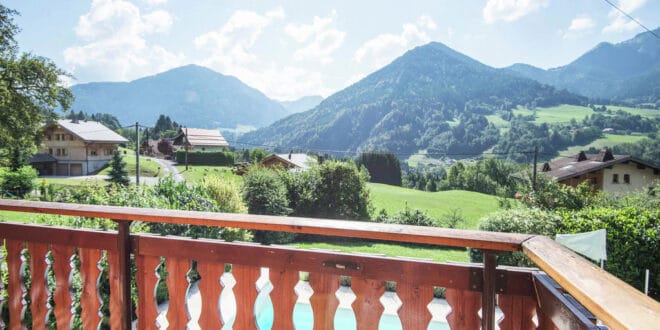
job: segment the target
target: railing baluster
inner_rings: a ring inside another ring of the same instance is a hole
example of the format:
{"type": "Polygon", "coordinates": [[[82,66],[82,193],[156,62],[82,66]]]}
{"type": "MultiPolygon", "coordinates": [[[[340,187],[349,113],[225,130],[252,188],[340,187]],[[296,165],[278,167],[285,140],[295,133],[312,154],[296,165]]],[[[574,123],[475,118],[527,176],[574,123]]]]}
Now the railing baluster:
{"type": "Polygon", "coordinates": [[[48,292],[46,280],[46,271],[47,267],[46,258],[49,248],[48,244],[38,243],[29,243],[28,248],[30,255],[31,284],[30,293],[31,303],[30,307],[32,318],[32,327],[36,329],[45,329],[49,312],[47,304],[48,298],[48,292]]]}
{"type": "Polygon", "coordinates": [[[384,306],[380,303],[380,299],[384,293],[385,290],[384,281],[352,277],[351,280],[351,288],[356,296],[355,301],[351,304],[356,317],[357,325],[357,330],[377,330],[379,325],[379,321],[384,310],[384,306]]]}
{"type": "Polygon", "coordinates": [[[202,302],[201,311],[198,323],[201,329],[218,329],[223,327],[222,317],[219,306],[219,299],[223,289],[223,287],[220,282],[220,278],[224,272],[224,264],[220,263],[198,262],[197,265],[197,270],[202,278],[198,283],[199,290],[202,302]]]}
{"type": "Polygon", "coordinates": [[[156,303],[155,294],[156,286],[159,280],[156,270],[160,263],[160,257],[137,255],[136,260],[137,271],[136,278],[138,289],[138,300],[137,313],[138,317],[137,324],[137,329],[157,329],[156,320],[158,316],[158,312],[156,303]]]}
{"type": "Polygon", "coordinates": [[[310,299],[310,303],[313,311],[314,329],[334,329],[334,318],[339,302],[336,296],[336,292],[340,286],[340,276],[338,275],[323,273],[317,273],[309,272],[309,283],[313,290],[313,293],[310,299]]]}
{"type": "Polygon", "coordinates": [[[2,298],[6,295],[6,287],[4,284],[4,280],[5,276],[3,273],[3,263],[6,259],[6,255],[2,252],[2,247],[4,247],[4,239],[0,237],[0,241],[2,245],[0,248],[0,329],[5,329],[8,325],[4,322],[5,314],[3,313],[6,301],[2,298]]]}
{"type": "Polygon", "coordinates": [[[5,243],[7,254],[8,276],[9,276],[8,283],[9,307],[9,329],[22,329],[24,305],[23,304],[23,297],[25,290],[22,271],[21,270],[23,265],[22,252],[24,248],[24,242],[20,241],[6,239],[5,243]]]}
{"type": "Polygon", "coordinates": [[[483,273],[482,308],[482,330],[495,330],[495,309],[496,293],[495,295],[496,261],[497,255],[495,251],[484,250],[483,253],[484,266],[483,273]]]}
{"type": "Polygon", "coordinates": [[[285,330],[294,328],[293,317],[293,313],[297,299],[297,295],[295,292],[295,287],[299,280],[299,272],[295,269],[278,268],[280,269],[270,268],[269,273],[270,281],[273,285],[273,289],[270,294],[271,300],[273,302],[274,316],[272,329],[277,330],[283,329],[285,330]]]}
{"type": "Polygon", "coordinates": [[[433,287],[429,286],[420,286],[402,282],[398,282],[396,292],[402,303],[402,305],[397,312],[401,321],[403,330],[414,329],[426,329],[431,321],[432,317],[428,309],[428,305],[433,298],[433,287]]]}
{"type": "Polygon", "coordinates": [[[260,267],[234,264],[232,266],[232,274],[236,281],[236,284],[233,289],[234,294],[236,301],[236,315],[233,326],[234,329],[257,329],[256,318],[254,312],[254,306],[258,293],[256,286],[256,282],[260,276],[260,267]]]}
{"type": "Polygon", "coordinates": [[[447,321],[451,328],[452,329],[479,329],[481,326],[481,320],[478,314],[482,302],[481,299],[481,293],[473,291],[446,288],[446,299],[451,308],[450,312],[447,316],[447,321]]]}
{"type": "Polygon", "coordinates": [[[109,323],[111,329],[121,329],[123,323],[122,316],[122,310],[124,307],[121,299],[118,297],[121,293],[121,285],[119,277],[119,258],[117,253],[108,251],[107,255],[107,259],[109,267],[108,273],[108,277],[110,285],[110,295],[109,308],[110,312],[109,323]]]}
{"type": "Polygon", "coordinates": [[[530,330],[537,328],[533,321],[533,317],[535,313],[535,307],[536,303],[534,299],[528,296],[510,295],[500,294],[498,297],[498,305],[504,314],[498,323],[500,330],[513,330],[515,329],[530,330]]]}
{"type": "Polygon", "coordinates": [[[54,261],[52,267],[55,277],[55,289],[53,297],[55,304],[54,312],[58,329],[70,329],[72,319],[71,304],[72,304],[70,290],[71,258],[74,252],[74,248],[70,246],[52,244],[51,250],[54,261]]]}
{"type": "Polygon", "coordinates": [[[541,307],[540,309],[537,303],[536,310],[537,314],[536,312],[538,322],[538,326],[537,329],[540,330],[556,330],[558,329],[554,324],[550,318],[549,316],[542,312],[541,307]]]}
{"type": "Polygon", "coordinates": [[[169,323],[169,328],[174,329],[185,329],[190,318],[186,306],[186,294],[189,286],[189,282],[187,279],[187,274],[190,269],[190,261],[186,259],[172,258],[166,258],[165,264],[168,273],[167,280],[167,284],[169,295],[169,304],[166,316],[169,323]]]}
{"type": "Polygon", "coordinates": [[[91,249],[79,248],[80,263],[80,274],[82,282],[81,307],[82,307],[81,318],[83,329],[96,329],[101,321],[100,309],[101,303],[98,290],[98,282],[100,274],[98,263],[102,255],[102,251],[97,249],[91,249]]]}

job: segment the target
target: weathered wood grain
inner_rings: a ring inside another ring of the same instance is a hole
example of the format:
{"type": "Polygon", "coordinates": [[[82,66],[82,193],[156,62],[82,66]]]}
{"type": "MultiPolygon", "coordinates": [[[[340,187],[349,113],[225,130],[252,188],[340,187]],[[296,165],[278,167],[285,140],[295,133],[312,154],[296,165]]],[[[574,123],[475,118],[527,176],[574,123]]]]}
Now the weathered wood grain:
{"type": "Polygon", "coordinates": [[[447,316],[447,321],[452,329],[481,329],[481,320],[478,313],[481,308],[481,293],[471,291],[446,288],[446,299],[451,308],[450,312],[447,316]]]}
{"type": "Polygon", "coordinates": [[[401,321],[403,330],[423,329],[427,328],[432,318],[427,306],[433,298],[433,286],[421,286],[404,282],[398,282],[396,294],[400,299],[402,304],[397,313],[401,321]]]}
{"type": "Polygon", "coordinates": [[[100,309],[101,301],[98,289],[98,283],[101,269],[100,271],[98,264],[102,256],[102,251],[95,249],[79,249],[78,252],[80,260],[80,274],[82,282],[81,307],[82,307],[81,318],[83,329],[96,329],[101,321],[100,309]]]}
{"type": "Polygon", "coordinates": [[[335,314],[339,304],[336,293],[340,286],[340,276],[324,273],[309,272],[309,276],[308,281],[313,290],[313,294],[310,298],[310,303],[313,311],[314,329],[333,329],[335,314]]]}
{"type": "Polygon", "coordinates": [[[75,249],[71,246],[53,244],[51,249],[53,260],[52,268],[55,276],[55,289],[53,295],[53,299],[55,303],[54,312],[58,329],[70,329],[72,324],[72,311],[71,313],[72,303],[70,289],[70,278],[72,269],[71,264],[71,259],[75,249]]]}
{"type": "Polygon", "coordinates": [[[136,279],[138,290],[138,300],[137,313],[138,317],[137,324],[137,329],[158,329],[156,322],[158,315],[155,293],[156,287],[159,281],[157,270],[160,264],[160,257],[156,256],[148,256],[138,255],[135,257],[137,269],[136,279]]]}
{"type": "Polygon", "coordinates": [[[536,308],[536,302],[532,297],[500,294],[498,297],[498,304],[503,314],[502,318],[498,322],[499,328],[502,330],[532,330],[537,328],[533,321],[536,308]]]}
{"type": "Polygon", "coordinates": [[[351,288],[356,296],[356,298],[351,306],[355,314],[358,330],[377,330],[378,328],[380,319],[384,310],[384,306],[380,303],[380,299],[384,293],[385,289],[385,282],[381,280],[376,280],[353,277],[351,280],[351,288]]]}
{"type": "Polygon", "coordinates": [[[32,318],[32,327],[36,329],[45,329],[48,316],[50,312],[47,303],[49,296],[46,280],[46,272],[47,268],[46,255],[49,250],[49,245],[41,243],[28,243],[28,249],[30,256],[31,285],[30,290],[30,296],[31,302],[30,307],[32,318]]]}
{"type": "Polygon", "coordinates": [[[201,329],[220,329],[223,325],[219,301],[223,288],[221,284],[220,278],[224,272],[224,264],[220,263],[197,262],[197,270],[202,279],[198,283],[199,291],[201,295],[201,304],[202,302],[200,317],[198,323],[201,329]]]}
{"type": "Polygon", "coordinates": [[[295,287],[299,281],[299,275],[298,271],[294,269],[274,268],[270,268],[269,273],[270,282],[272,283],[273,289],[270,294],[271,300],[273,303],[274,317],[272,330],[285,330],[294,328],[293,317],[293,313],[297,299],[297,295],[295,292],[295,287]]]}
{"type": "Polygon", "coordinates": [[[166,315],[170,329],[185,329],[190,318],[186,304],[186,295],[189,285],[187,274],[190,269],[190,261],[187,259],[171,258],[166,258],[165,263],[168,274],[167,279],[167,284],[169,296],[169,305],[166,315]]]}
{"type": "MultiPolygon", "coordinates": [[[[236,315],[233,326],[234,329],[257,329],[256,319],[254,311],[254,307],[258,292],[256,286],[256,282],[259,278],[261,273],[259,267],[234,264],[232,266],[232,274],[236,281],[233,291],[236,299],[236,315]]],[[[245,258],[250,258],[246,254],[245,258]]]]}

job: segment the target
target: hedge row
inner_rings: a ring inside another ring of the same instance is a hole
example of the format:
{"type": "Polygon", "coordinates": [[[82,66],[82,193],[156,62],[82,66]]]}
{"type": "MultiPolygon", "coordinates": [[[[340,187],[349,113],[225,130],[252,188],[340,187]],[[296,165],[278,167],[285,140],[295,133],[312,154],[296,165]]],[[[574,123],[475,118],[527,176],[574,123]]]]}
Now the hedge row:
{"type": "MultiPolygon", "coordinates": [[[[234,152],[224,152],[220,151],[216,152],[204,152],[197,151],[193,152],[188,152],[188,164],[195,165],[229,166],[233,165],[235,161],[234,152]]],[[[186,164],[186,156],[184,150],[177,150],[176,155],[176,162],[180,164],[186,164]]]]}

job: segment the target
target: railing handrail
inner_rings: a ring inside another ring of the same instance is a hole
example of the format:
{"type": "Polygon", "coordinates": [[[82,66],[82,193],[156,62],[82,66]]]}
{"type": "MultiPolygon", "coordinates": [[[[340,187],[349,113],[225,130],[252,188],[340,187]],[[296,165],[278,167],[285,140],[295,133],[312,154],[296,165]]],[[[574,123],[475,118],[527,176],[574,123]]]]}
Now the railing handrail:
{"type": "Polygon", "coordinates": [[[495,251],[522,251],[599,319],[612,328],[645,329],[660,324],[660,303],[642,294],[634,288],[610,274],[600,269],[579,255],[544,236],[503,233],[387,224],[353,221],[221,213],[125,207],[27,201],[0,199],[0,210],[105,218],[120,221],[138,221],[228,227],[289,232],[383,240],[396,242],[419,243],[449,246],[471,247],[495,251]]]}
{"type": "Polygon", "coordinates": [[[189,225],[195,225],[277,231],[380,240],[398,242],[427,244],[444,246],[467,247],[497,251],[520,251],[522,243],[534,235],[487,232],[483,231],[375,223],[372,222],[277,216],[208,212],[97,205],[0,199],[0,210],[102,218],[118,221],[137,221],[189,225]]]}

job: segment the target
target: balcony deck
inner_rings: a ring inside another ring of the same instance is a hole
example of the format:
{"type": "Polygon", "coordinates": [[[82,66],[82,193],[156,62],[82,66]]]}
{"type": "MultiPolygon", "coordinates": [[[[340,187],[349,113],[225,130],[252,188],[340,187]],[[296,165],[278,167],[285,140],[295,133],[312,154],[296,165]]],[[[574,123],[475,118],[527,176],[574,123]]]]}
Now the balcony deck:
{"type": "Polygon", "coordinates": [[[446,287],[446,299],[452,310],[446,320],[452,329],[494,329],[496,323],[503,329],[597,329],[591,314],[612,329],[650,329],[660,324],[660,304],[548,238],[540,236],[382,224],[350,221],[167,210],[7,200],[0,200],[0,210],[105,218],[118,222],[118,231],[101,231],[0,222],[0,236],[6,249],[7,279],[7,302],[9,324],[0,326],[18,330],[24,326],[24,298],[29,296],[33,329],[45,328],[48,316],[52,312],[59,329],[69,328],[73,316],[71,312],[70,277],[72,271],[79,272],[82,280],[81,317],[84,328],[96,328],[101,320],[99,313],[99,261],[103,259],[108,262],[110,325],[111,329],[128,329],[131,325],[131,280],[138,288],[137,329],[156,329],[157,309],[154,291],[159,280],[156,271],[162,259],[169,275],[166,281],[170,299],[166,316],[171,329],[183,329],[190,320],[185,305],[189,283],[186,277],[193,260],[202,279],[197,283],[201,296],[201,314],[197,322],[202,329],[221,328],[225,319],[217,303],[223,288],[219,280],[229,263],[236,283],[233,288],[236,310],[233,329],[256,329],[254,306],[258,293],[255,284],[263,268],[269,268],[269,279],[273,286],[270,296],[274,311],[273,329],[293,329],[293,309],[296,302],[295,286],[299,281],[299,272],[309,272],[309,284],[314,291],[310,299],[315,329],[332,329],[338,301],[334,294],[340,288],[340,276],[350,276],[352,292],[357,296],[352,305],[358,329],[376,329],[384,308],[379,301],[385,290],[385,281],[396,282],[396,294],[403,303],[398,312],[403,329],[421,329],[427,327],[431,319],[427,306],[433,297],[433,287],[446,287]],[[294,248],[129,233],[130,221],[156,222],[279,231],[447,246],[480,248],[484,251],[484,265],[444,263],[388,257],[293,249],[294,248]],[[497,252],[522,251],[539,266],[539,270],[495,266],[497,252]],[[48,293],[46,271],[49,266],[54,274],[55,290],[48,293]],[[32,283],[29,292],[25,292],[23,266],[29,267],[32,283]],[[80,265],[75,271],[69,263],[74,254],[80,258],[80,265]],[[500,308],[504,316],[495,321],[495,305],[500,308]],[[129,270],[132,259],[137,269],[134,277],[129,270]],[[28,263],[23,260],[24,249],[30,256],[28,263]],[[55,306],[47,305],[51,295],[55,306]],[[52,262],[45,257],[50,252],[52,262]]]}

